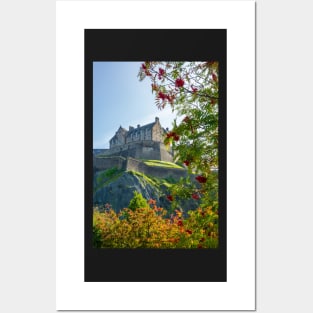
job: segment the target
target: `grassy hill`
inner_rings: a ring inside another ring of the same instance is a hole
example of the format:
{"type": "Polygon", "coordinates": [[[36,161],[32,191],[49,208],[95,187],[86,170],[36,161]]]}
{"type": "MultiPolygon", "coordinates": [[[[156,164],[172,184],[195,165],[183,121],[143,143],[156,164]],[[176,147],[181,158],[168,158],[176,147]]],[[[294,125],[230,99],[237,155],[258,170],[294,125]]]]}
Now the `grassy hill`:
{"type": "Polygon", "coordinates": [[[158,160],[143,160],[143,163],[149,166],[157,167],[174,168],[183,169],[185,168],[175,163],[171,162],[162,161],[158,160]]]}

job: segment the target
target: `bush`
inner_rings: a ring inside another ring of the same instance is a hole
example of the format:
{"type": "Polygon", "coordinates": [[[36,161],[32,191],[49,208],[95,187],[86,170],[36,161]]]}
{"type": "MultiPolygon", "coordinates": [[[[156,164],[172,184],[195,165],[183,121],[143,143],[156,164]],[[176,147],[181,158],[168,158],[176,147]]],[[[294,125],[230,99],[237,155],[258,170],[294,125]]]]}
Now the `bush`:
{"type": "Polygon", "coordinates": [[[165,217],[167,213],[163,208],[158,208],[155,204],[155,200],[148,200],[151,207],[137,208],[134,210],[128,208],[124,209],[118,214],[111,209],[102,213],[95,211],[93,219],[94,243],[94,247],[109,248],[202,248],[218,248],[218,215],[210,207],[204,210],[200,208],[194,211],[189,211],[187,219],[182,217],[182,212],[177,210],[168,218],[165,217]]]}
{"type": "Polygon", "coordinates": [[[143,197],[141,193],[139,193],[136,191],[134,191],[134,197],[131,199],[128,208],[129,206],[129,209],[133,210],[133,211],[139,208],[145,208],[149,207],[148,203],[147,202],[143,197]]]}

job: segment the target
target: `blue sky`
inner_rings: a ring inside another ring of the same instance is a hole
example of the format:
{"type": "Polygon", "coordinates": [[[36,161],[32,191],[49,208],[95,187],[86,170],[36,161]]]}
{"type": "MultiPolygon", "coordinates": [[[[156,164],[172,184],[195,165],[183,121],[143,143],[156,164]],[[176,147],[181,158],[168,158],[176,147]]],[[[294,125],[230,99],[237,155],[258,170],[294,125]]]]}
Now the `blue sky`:
{"type": "Polygon", "coordinates": [[[104,148],[109,148],[109,140],[113,137],[120,125],[126,129],[130,126],[144,125],[153,122],[157,115],[160,119],[160,123],[164,128],[171,127],[174,116],[169,107],[159,111],[154,102],[154,95],[151,91],[151,81],[147,78],[140,83],[137,75],[142,62],[93,62],[93,148],[97,149],[104,148]]]}

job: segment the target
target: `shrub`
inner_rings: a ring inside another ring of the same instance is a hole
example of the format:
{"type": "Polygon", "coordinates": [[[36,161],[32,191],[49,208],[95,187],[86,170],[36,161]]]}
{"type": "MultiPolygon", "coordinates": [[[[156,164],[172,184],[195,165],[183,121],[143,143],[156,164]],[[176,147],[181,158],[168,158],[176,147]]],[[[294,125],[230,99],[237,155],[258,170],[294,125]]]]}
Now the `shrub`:
{"type": "Polygon", "coordinates": [[[176,210],[169,218],[165,217],[167,213],[163,208],[158,208],[155,204],[155,200],[149,200],[150,207],[138,208],[134,210],[125,208],[119,214],[110,209],[102,213],[95,211],[93,221],[94,240],[93,238],[94,247],[109,248],[161,248],[165,249],[172,248],[218,248],[218,217],[217,213],[213,211],[211,207],[188,212],[188,217],[184,219],[181,211],[176,210]]]}
{"type": "Polygon", "coordinates": [[[139,193],[136,191],[134,191],[134,197],[131,199],[128,208],[129,206],[129,209],[133,210],[133,211],[139,208],[145,208],[149,207],[148,203],[147,202],[143,197],[141,193],[139,193]]]}

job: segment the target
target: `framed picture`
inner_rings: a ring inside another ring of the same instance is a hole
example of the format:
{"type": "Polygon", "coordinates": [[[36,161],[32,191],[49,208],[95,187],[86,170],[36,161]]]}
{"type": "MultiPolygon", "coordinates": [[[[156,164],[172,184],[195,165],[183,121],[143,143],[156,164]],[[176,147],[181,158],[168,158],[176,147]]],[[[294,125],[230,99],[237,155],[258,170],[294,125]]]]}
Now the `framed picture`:
{"type": "Polygon", "coordinates": [[[255,112],[254,87],[254,2],[170,1],[164,9],[162,1],[141,2],[131,1],[75,2],[57,2],[57,310],[136,310],[142,309],[239,310],[255,308],[255,238],[254,116],[255,112]],[[179,297],[179,304],[168,300],[152,301],[157,293],[179,297]],[[152,16],[168,16],[162,24],[152,16]],[[127,14],[127,8],[136,14],[130,18],[127,14]],[[210,21],[203,12],[210,12],[210,21]],[[237,20],[230,16],[237,11],[237,20]]]}
{"type": "Polygon", "coordinates": [[[226,281],[226,88],[226,30],[120,29],[109,30],[87,29],[85,33],[85,243],[85,281],[160,281],[226,281]],[[162,38],[163,45],[157,50],[149,43],[151,38],[162,38]],[[185,38],[193,38],[193,45],[186,47],[185,38]],[[126,129],[120,125],[126,122],[134,125],[126,129]],[[148,264],[152,271],[143,271],[143,264],[148,264]],[[215,271],[205,271],[208,263],[215,271]],[[106,268],[113,269],[108,274],[106,268]],[[144,78],[150,82],[144,84],[144,78]]]}

